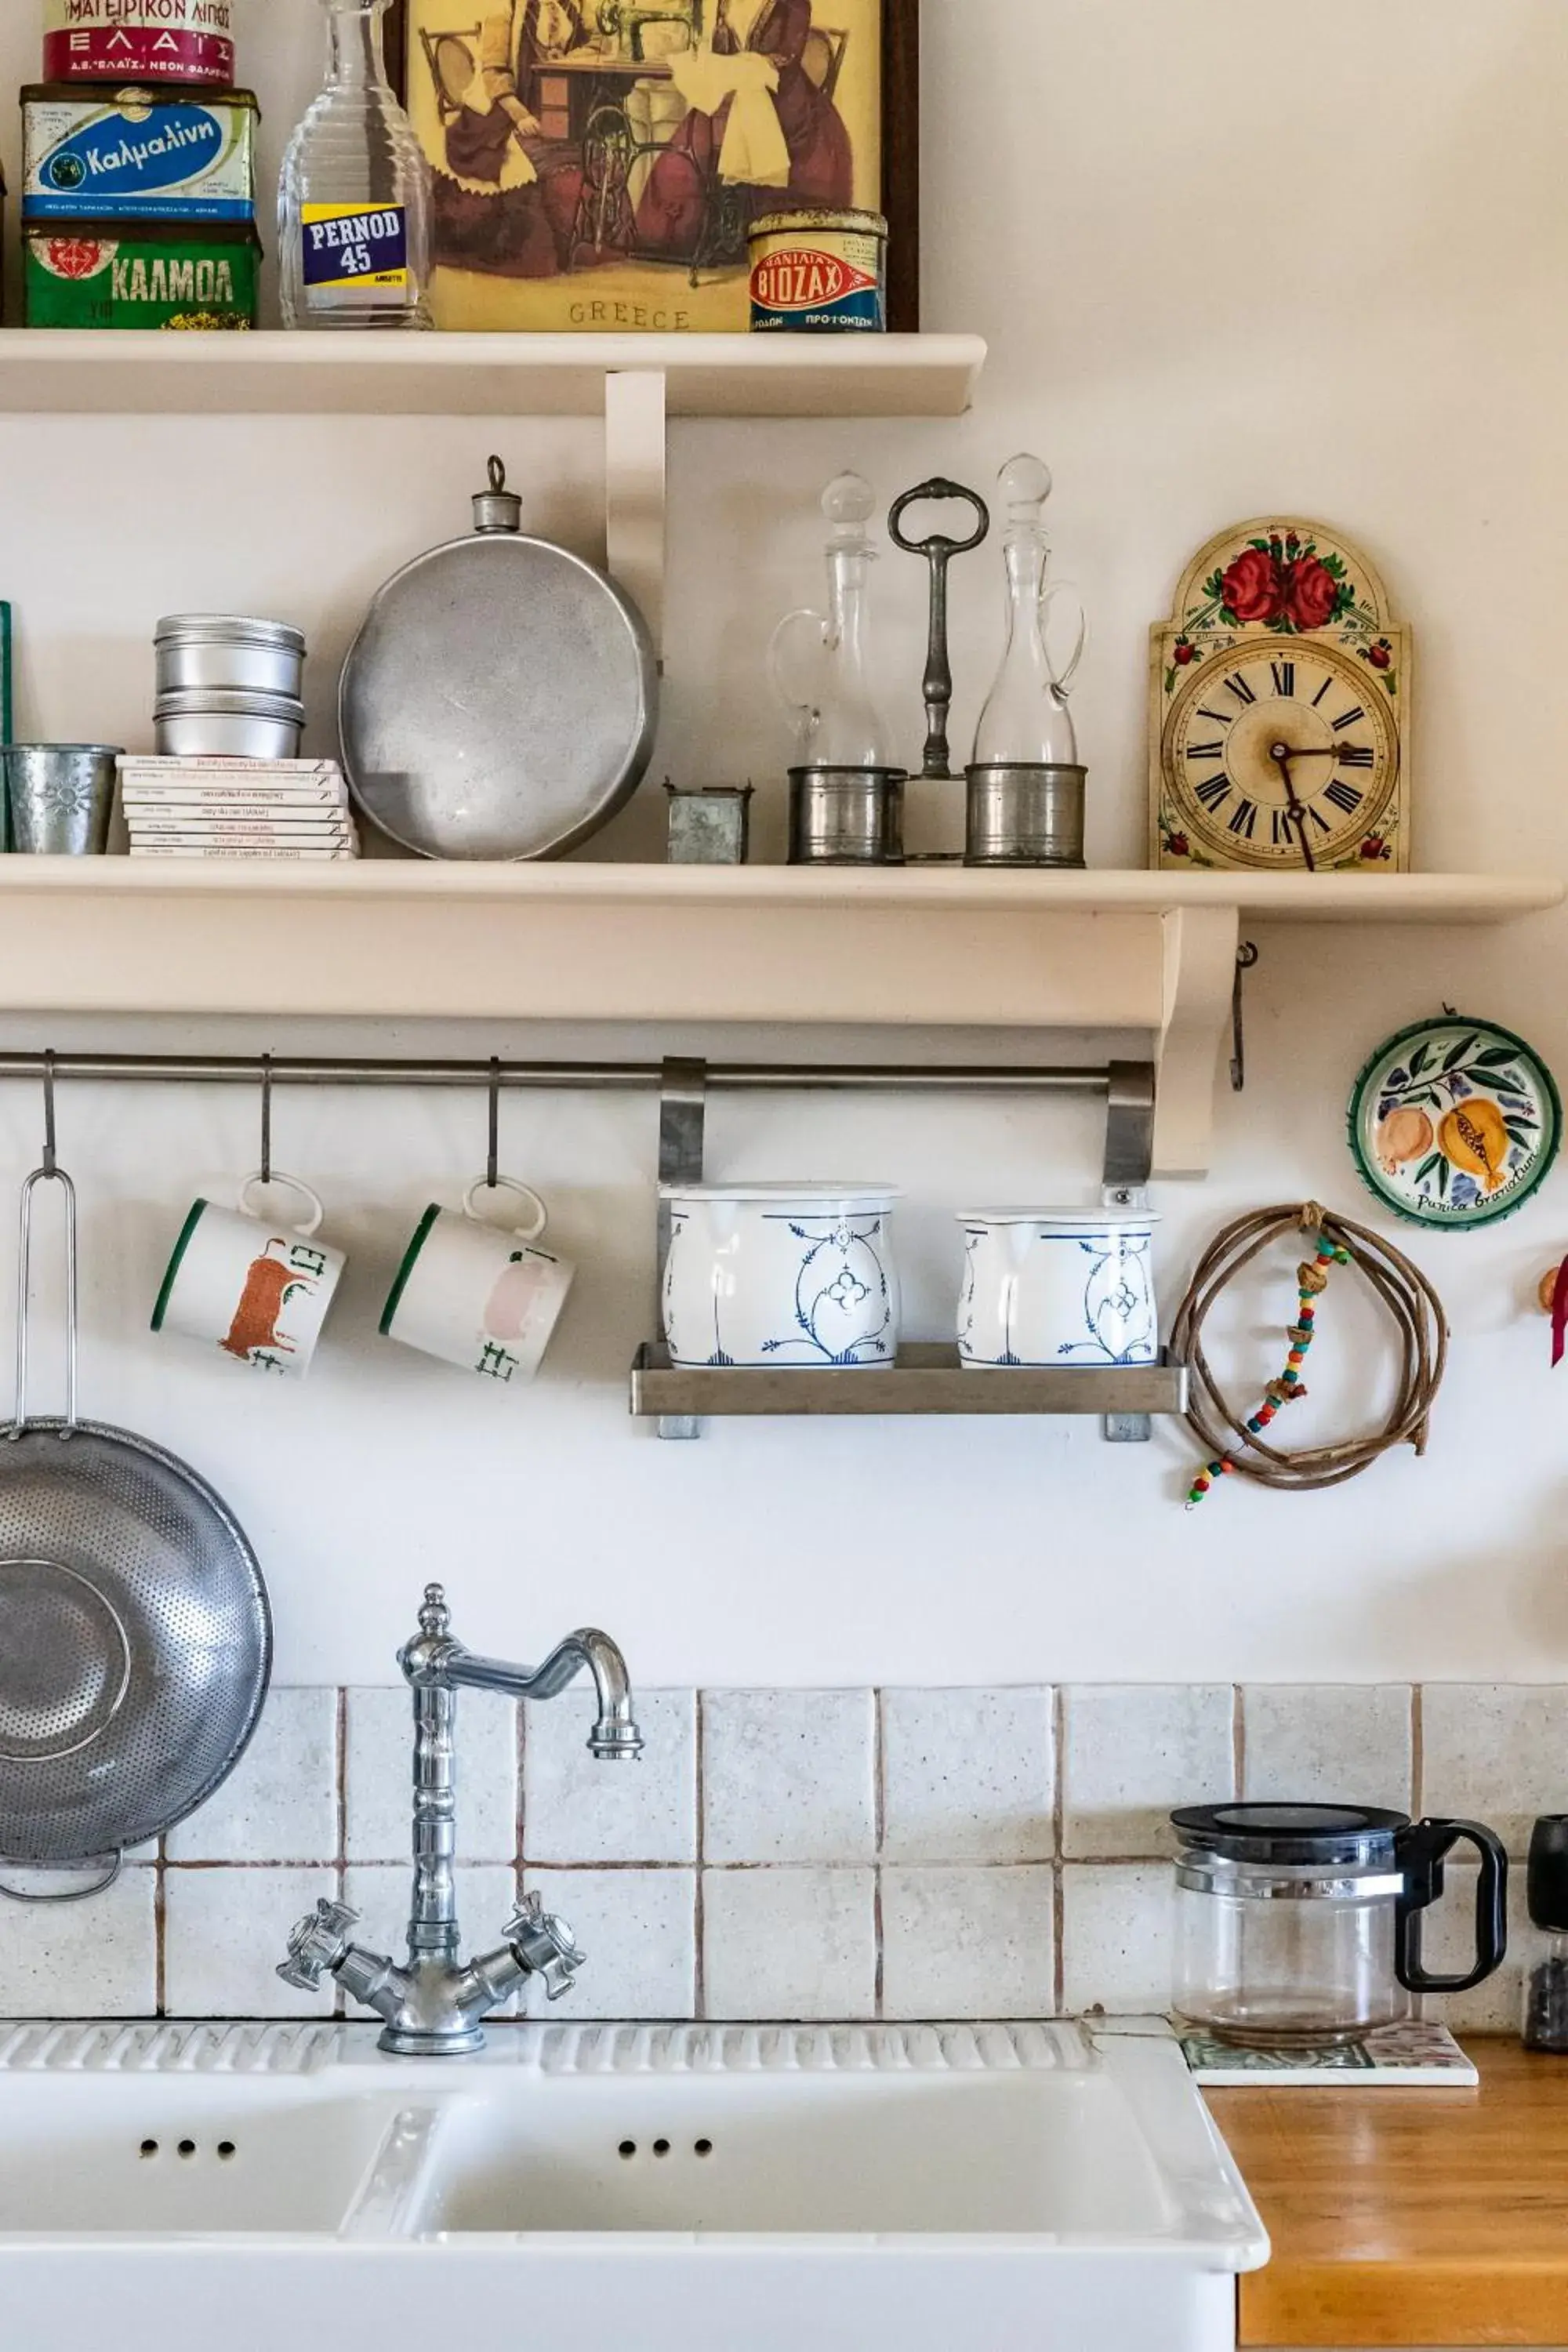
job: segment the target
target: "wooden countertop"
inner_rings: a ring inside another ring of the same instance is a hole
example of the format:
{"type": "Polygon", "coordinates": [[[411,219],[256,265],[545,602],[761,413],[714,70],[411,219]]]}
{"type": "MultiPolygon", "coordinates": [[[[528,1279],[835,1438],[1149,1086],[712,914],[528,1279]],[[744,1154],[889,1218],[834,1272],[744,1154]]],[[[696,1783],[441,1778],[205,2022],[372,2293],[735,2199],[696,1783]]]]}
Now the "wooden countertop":
{"type": "Polygon", "coordinates": [[[1512,2042],[1465,2040],[1482,2074],[1479,2091],[1249,2089],[1210,2092],[1209,2104],[1250,2188],[1274,2243],[1272,2264],[1240,2282],[1240,2344],[1244,2347],[1568,2347],[1568,2060],[1530,2056],[1512,2042]]]}

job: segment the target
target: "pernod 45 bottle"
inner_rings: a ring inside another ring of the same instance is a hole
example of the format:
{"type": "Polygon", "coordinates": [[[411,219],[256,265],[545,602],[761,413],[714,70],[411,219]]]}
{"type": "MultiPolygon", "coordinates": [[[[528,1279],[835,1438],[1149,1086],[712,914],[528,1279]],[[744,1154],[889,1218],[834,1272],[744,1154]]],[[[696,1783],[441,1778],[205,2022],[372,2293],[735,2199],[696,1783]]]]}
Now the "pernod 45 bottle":
{"type": "Polygon", "coordinates": [[[428,303],[431,228],[430,174],[415,130],[385,79],[382,20],[390,0],[321,0],[328,16],[329,55],[326,82],[293,133],[284,158],[279,191],[279,236],[284,321],[288,327],[428,329],[433,323],[428,303]]]}

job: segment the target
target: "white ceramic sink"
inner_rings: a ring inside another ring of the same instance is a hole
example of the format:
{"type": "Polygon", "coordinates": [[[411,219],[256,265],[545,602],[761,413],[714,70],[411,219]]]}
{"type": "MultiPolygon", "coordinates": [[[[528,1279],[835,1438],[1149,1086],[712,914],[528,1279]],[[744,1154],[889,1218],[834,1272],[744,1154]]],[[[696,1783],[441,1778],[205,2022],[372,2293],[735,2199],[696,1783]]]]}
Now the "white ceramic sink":
{"type": "Polygon", "coordinates": [[[1235,2344],[1235,2273],[1267,2258],[1265,2233],[1172,2041],[1156,2029],[963,2025],[923,2027],[498,2027],[480,2060],[426,2063],[380,2058],[371,2027],[0,2029],[0,2300],[11,2341],[31,2352],[70,2352],[100,2334],[124,2352],[289,2352],[308,2320],[355,2343],[416,2330],[478,2342],[515,2329],[657,2352],[858,2352],[895,2337],[903,2352],[1220,2352],[1235,2344]]]}

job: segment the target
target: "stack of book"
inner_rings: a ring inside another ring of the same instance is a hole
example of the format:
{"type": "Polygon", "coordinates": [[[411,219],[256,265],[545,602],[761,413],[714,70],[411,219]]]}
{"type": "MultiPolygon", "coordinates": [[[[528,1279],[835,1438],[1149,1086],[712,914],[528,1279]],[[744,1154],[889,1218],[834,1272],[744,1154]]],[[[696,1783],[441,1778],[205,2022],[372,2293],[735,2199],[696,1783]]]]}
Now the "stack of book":
{"type": "Polygon", "coordinates": [[[357,858],[359,843],[342,772],[333,761],[125,756],[119,762],[122,807],[132,857],[324,861],[357,858]]]}

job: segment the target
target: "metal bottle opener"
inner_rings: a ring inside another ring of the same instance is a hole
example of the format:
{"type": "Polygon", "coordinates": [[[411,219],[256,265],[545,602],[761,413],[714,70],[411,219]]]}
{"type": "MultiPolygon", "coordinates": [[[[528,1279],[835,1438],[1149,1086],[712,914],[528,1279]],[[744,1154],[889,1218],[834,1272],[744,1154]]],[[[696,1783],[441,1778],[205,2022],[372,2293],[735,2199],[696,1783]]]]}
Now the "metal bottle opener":
{"type": "Polygon", "coordinates": [[[921,773],[924,779],[952,780],[948,725],[952,695],[952,679],[949,652],[947,573],[952,558],[979,548],[990,533],[990,513],[986,503],[974,492],[945,478],[933,478],[906,492],[894,502],[889,516],[889,537],[901,551],[925,558],[931,568],[931,615],[927,663],[923,684],[928,730],[921,773]],[[968,538],[961,540],[933,532],[921,541],[911,541],[900,530],[901,517],[910,507],[924,501],[950,499],[966,502],[975,510],[979,524],[968,538]]]}

